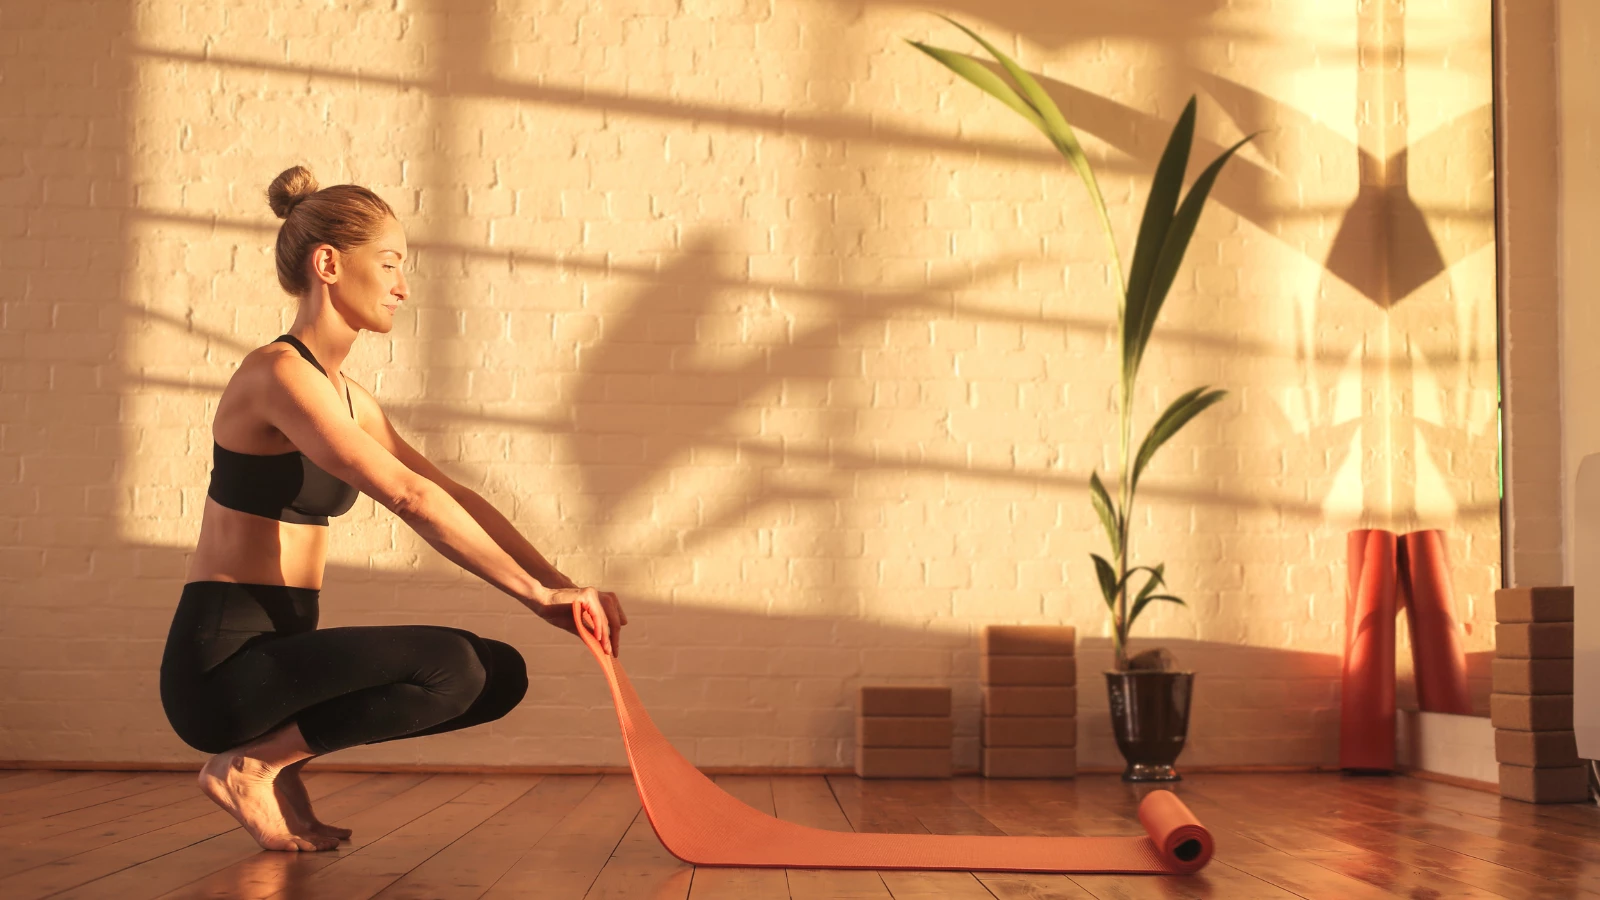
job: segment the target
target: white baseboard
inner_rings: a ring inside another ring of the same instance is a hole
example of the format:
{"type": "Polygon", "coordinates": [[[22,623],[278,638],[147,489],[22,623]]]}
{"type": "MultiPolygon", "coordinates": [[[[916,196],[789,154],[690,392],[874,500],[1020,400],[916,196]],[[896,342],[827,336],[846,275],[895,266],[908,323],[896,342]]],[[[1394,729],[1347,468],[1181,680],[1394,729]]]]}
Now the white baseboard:
{"type": "Polygon", "coordinates": [[[1397,712],[1397,756],[1401,765],[1429,772],[1497,785],[1499,778],[1499,767],[1496,759],[1494,730],[1489,718],[1440,713],[1401,710],[1397,712]]]}

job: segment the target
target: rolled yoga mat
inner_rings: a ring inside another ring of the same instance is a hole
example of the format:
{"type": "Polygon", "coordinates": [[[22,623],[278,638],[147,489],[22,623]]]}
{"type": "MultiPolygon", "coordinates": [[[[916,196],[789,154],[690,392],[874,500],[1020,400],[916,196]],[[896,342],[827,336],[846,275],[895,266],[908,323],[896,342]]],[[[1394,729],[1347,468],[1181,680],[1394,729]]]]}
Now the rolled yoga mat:
{"type": "Polygon", "coordinates": [[[1419,710],[1423,711],[1471,715],[1472,707],[1468,687],[1465,652],[1459,629],[1452,613],[1453,602],[1448,554],[1443,532],[1438,530],[1423,530],[1407,534],[1399,539],[1399,571],[1402,596],[1407,612],[1419,710]]]}
{"type": "Polygon", "coordinates": [[[991,871],[1023,872],[1188,874],[1202,869],[1213,855],[1213,838],[1174,793],[1160,789],[1146,795],[1137,812],[1147,837],[1066,837],[853,833],[818,829],[780,820],[750,807],[722,790],[678,753],[653,724],[618,661],[606,655],[580,617],[578,631],[604,671],[615,704],[625,748],[644,810],[663,846],[678,859],[694,865],[753,867],[991,871]]]}
{"type": "Polygon", "coordinates": [[[1392,771],[1395,766],[1395,696],[1396,534],[1380,529],[1351,530],[1347,538],[1348,584],[1345,651],[1342,678],[1339,763],[1342,769],[1360,771],[1392,771]]]}

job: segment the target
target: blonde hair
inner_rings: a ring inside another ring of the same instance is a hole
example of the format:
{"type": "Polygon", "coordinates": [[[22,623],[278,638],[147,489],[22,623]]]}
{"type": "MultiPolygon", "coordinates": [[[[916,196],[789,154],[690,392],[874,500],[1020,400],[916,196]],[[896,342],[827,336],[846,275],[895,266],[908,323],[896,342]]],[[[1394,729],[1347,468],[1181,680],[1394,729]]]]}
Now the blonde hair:
{"type": "Polygon", "coordinates": [[[388,218],[395,218],[392,208],[368,188],[349,183],[320,189],[308,168],[297,165],[280,173],[267,189],[268,202],[275,215],[284,220],[276,239],[276,267],[279,283],[287,293],[298,296],[308,291],[310,280],[304,264],[312,248],[325,242],[343,252],[376,240],[388,218]]]}

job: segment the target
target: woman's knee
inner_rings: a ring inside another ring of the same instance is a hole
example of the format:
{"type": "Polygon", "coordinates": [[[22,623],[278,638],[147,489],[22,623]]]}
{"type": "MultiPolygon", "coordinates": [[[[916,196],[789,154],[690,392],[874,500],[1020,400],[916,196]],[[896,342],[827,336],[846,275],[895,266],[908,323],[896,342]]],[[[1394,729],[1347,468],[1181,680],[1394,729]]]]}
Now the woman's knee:
{"type": "Polygon", "coordinates": [[[481,640],[471,633],[458,629],[438,627],[429,627],[433,634],[425,659],[420,661],[419,679],[423,687],[437,695],[449,716],[458,715],[471,707],[489,683],[488,651],[481,640]]]}
{"type": "Polygon", "coordinates": [[[496,712],[495,719],[505,715],[525,697],[529,685],[525,660],[515,648],[503,642],[490,639],[480,639],[487,648],[491,659],[490,679],[484,690],[493,697],[496,712]]]}
{"type": "MultiPolygon", "coordinates": [[[[500,641],[482,638],[471,632],[459,629],[442,628],[459,638],[461,646],[470,647],[477,665],[470,668],[480,676],[473,683],[462,679],[461,690],[450,692],[451,719],[472,724],[480,724],[502,718],[524,698],[528,685],[525,660],[516,649],[500,641]],[[475,685],[467,692],[468,684],[475,685]]],[[[456,659],[454,665],[462,665],[461,659],[456,659]]]]}

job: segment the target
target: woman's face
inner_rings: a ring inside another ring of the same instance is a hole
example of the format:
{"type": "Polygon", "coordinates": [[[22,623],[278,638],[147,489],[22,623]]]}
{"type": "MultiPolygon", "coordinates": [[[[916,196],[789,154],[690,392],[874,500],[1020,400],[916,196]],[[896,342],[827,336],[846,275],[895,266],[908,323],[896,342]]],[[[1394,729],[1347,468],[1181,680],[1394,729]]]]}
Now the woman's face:
{"type": "Polygon", "coordinates": [[[407,244],[404,232],[398,221],[390,217],[376,240],[341,253],[325,245],[314,250],[313,261],[319,279],[328,285],[331,302],[352,328],[387,334],[392,328],[397,309],[410,293],[402,268],[407,254],[407,244]]]}

